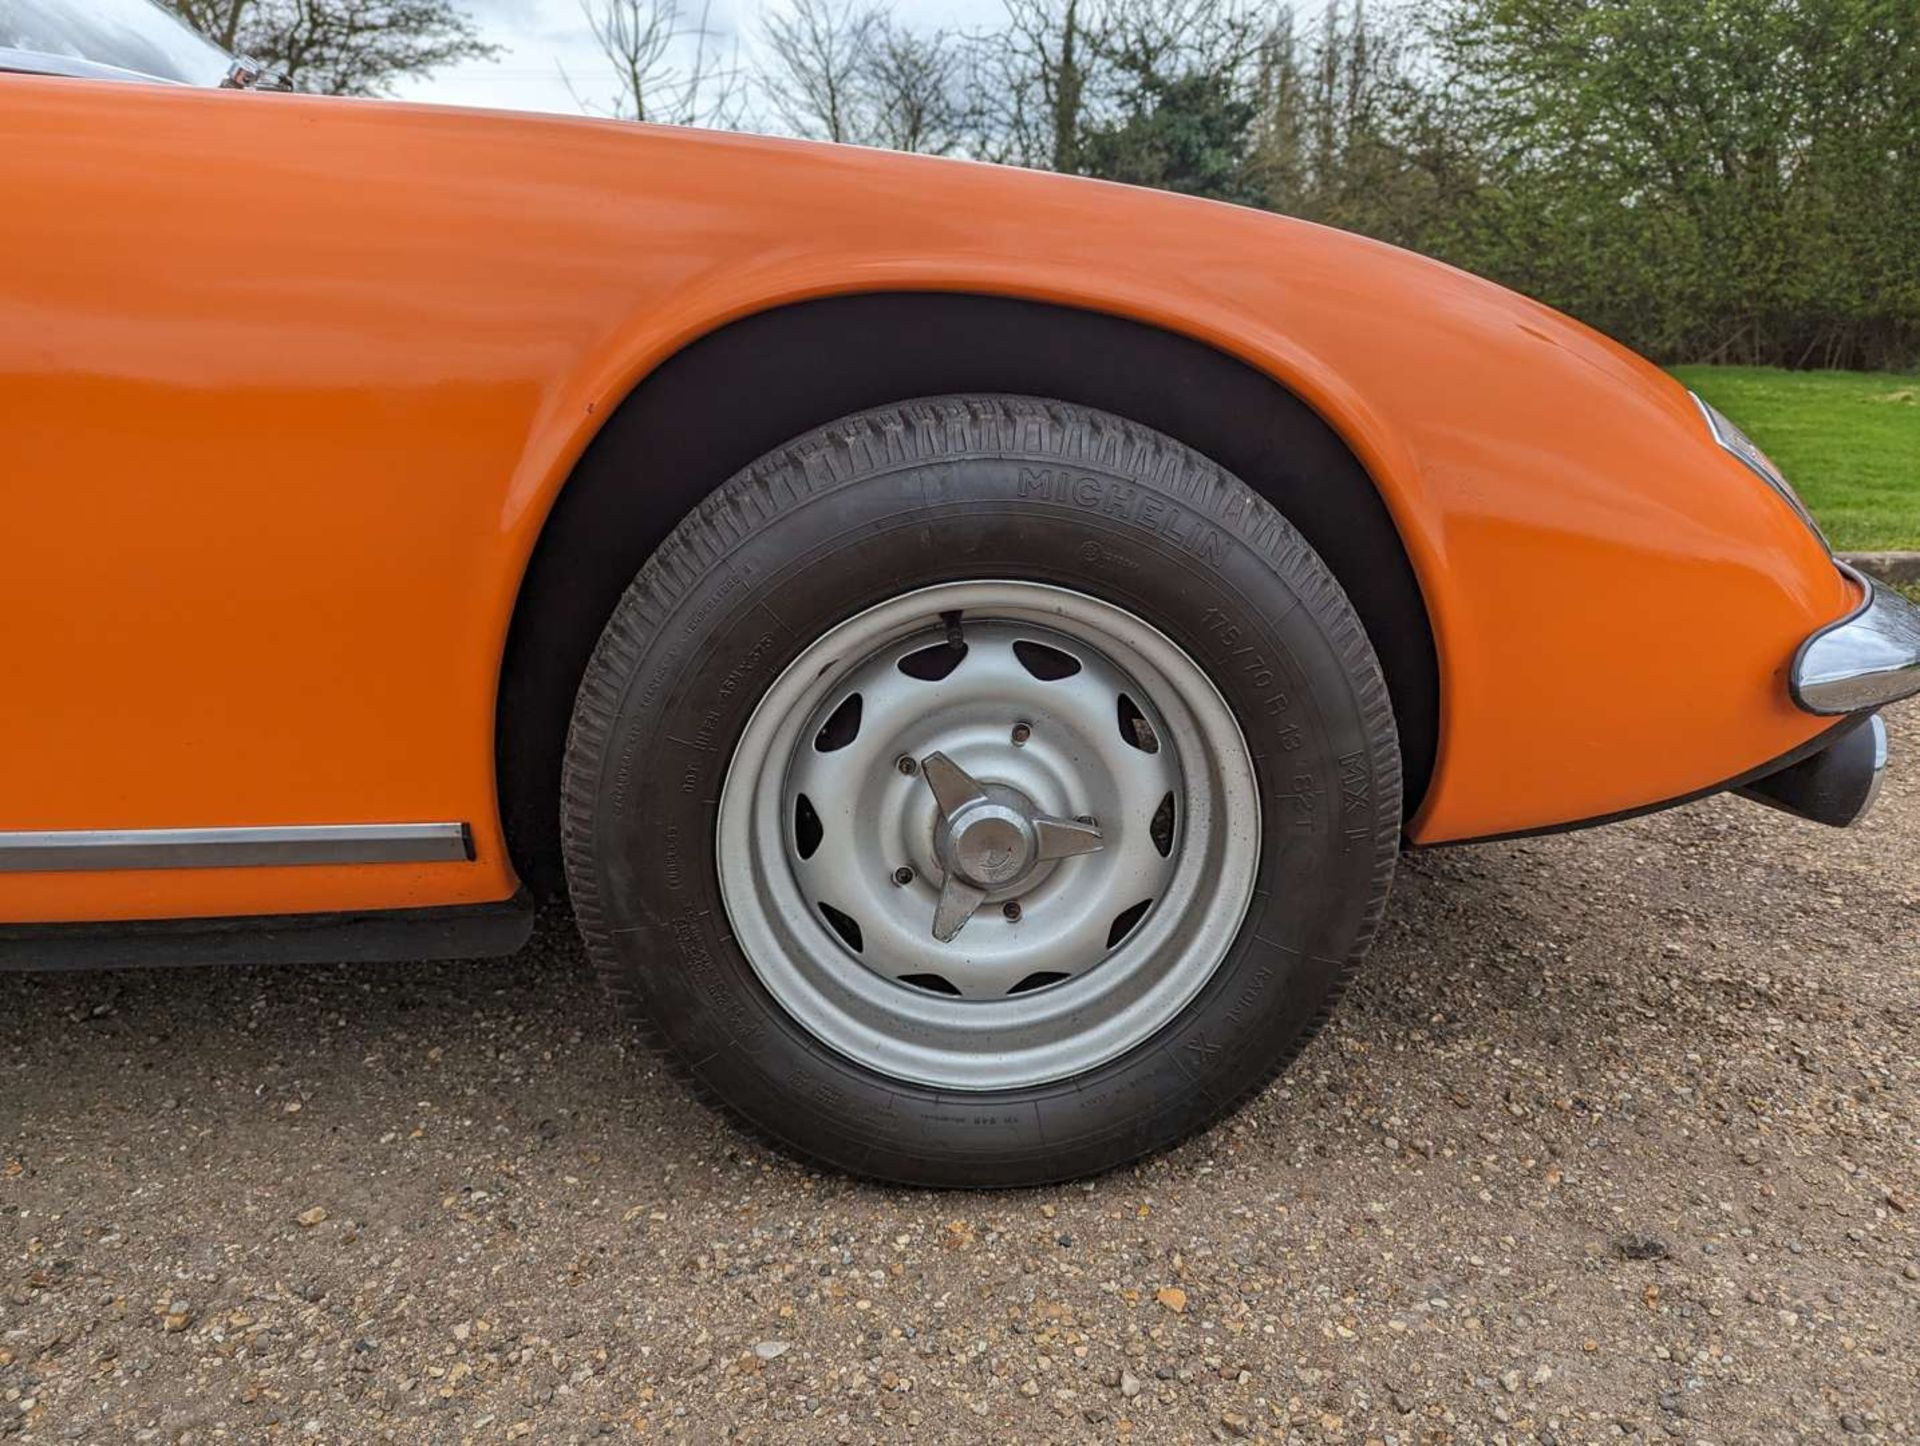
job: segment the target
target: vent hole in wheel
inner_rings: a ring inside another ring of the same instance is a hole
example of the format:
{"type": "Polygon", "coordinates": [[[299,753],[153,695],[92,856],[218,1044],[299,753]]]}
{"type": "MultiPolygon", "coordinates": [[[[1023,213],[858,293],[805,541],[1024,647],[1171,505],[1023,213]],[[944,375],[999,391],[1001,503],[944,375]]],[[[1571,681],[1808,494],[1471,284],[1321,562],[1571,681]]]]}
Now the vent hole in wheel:
{"type": "Polygon", "coordinates": [[[1018,640],[1012,646],[1017,659],[1030,675],[1041,681],[1057,681],[1074,675],[1082,671],[1082,664],[1074,657],[1058,648],[1026,640],[1018,640]]]}
{"type": "Polygon", "coordinates": [[[934,973],[922,973],[905,976],[900,976],[898,982],[931,992],[956,997],[961,995],[960,989],[944,977],[934,973]]]}
{"type": "Polygon", "coordinates": [[[1139,902],[1123,911],[1115,917],[1110,928],[1107,944],[1108,949],[1114,948],[1126,938],[1138,924],[1150,907],[1153,900],[1147,899],[1139,902]]]}
{"type": "Polygon", "coordinates": [[[1149,836],[1157,852],[1164,858],[1170,855],[1173,842],[1176,820],[1174,793],[1170,791],[1164,795],[1149,824],[1149,836]]]}
{"type": "Polygon", "coordinates": [[[821,901],[818,905],[821,915],[848,946],[857,953],[863,951],[863,936],[859,924],[847,914],[821,901]]]}
{"type": "Polygon", "coordinates": [[[1147,753],[1157,753],[1161,745],[1156,732],[1132,698],[1124,693],[1120,693],[1117,702],[1118,727],[1123,741],[1134,748],[1147,753]]]}
{"type": "Polygon", "coordinates": [[[857,692],[851,694],[838,705],[819,730],[814,741],[815,749],[820,752],[830,752],[846,747],[855,740],[860,730],[862,711],[862,696],[857,692]]]}
{"type": "Polygon", "coordinates": [[[1045,987],[1069,979],[1069,974],[1053,971],[1038,971],[1023,978],[1007,990],[1008,994],[1017,994],[1045,987]]]}
{"type": "Polygon", "coordinates": [[[804,793],[796,796],[794,812],[794,840],[797,853],[803,860],[811,858],[821,843],[824,833],[823,826],[811,801],[804,793]]]}
{"type": "Polygon", "coordinates": [[[937,644],[917,650],[899,659],[897,667],[902,674],[921,681],[935,682],[947,678],[966,657],[969,650],[965,642],[944,641],[937,644]]]}

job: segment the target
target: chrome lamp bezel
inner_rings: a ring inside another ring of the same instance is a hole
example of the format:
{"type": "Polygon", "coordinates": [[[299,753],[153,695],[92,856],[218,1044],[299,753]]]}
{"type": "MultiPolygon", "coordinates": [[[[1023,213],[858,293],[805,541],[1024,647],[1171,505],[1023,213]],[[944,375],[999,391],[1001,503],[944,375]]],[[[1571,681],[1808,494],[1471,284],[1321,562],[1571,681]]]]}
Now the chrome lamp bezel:
{"type": "Polygon", "coordinates": [[[1800,520],[1831,554],[1831,545],[1819,525],[1777,464],[1738,426],[1695,392],[1689,391],[1689,395],[1700,412],[1714,441],[1725,451],[1743,464],[1789,506],[1800,520]]]}

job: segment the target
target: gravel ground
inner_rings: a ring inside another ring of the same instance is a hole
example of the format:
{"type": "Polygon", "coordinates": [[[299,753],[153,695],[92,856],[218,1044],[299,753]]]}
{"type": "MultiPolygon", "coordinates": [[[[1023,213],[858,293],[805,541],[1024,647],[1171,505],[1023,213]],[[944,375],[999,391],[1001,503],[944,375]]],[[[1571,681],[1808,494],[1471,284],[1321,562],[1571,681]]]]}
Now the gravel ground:
{"type": "Polygon", "coordinates": [[[1414,856],[1405,863],[1384,938],[1333,1027],[1243,1115],[1173,1154],[1085,1185],[989,1196],[877,1189],[773,1159],[690,1102],[603,1013],[563,917],[514,960],[457,965],[0,977],[0,1437],[23,1441],[984,1440],[1464,1442],[1912,1440],[1920,1437],[1920,769],[1920,707],[1893,720],[1907,764],[1867,826],[1843,836],[1727,799],[1577,836],[1414,856]]]}

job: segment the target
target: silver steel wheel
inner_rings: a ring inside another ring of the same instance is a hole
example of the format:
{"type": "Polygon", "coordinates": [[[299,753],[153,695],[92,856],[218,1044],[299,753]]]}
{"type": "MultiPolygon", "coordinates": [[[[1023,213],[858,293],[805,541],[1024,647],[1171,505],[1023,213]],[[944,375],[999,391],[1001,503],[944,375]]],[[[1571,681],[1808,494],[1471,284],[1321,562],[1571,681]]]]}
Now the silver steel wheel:
{"type": "Polygon", "coordinates": [[[793,1019],[838,1053],[881,1074],[943,1088],[997,1091],[1080,1075],[1151,1037],[1191,1000],[1223,960],[1249,907],[1261,824],[1251,756],[1237,722],[1207,675],[1174,642],[1121,607],[1065,589],[1026,582],[982,581],[938,585],[896,597],[836,626],[801,652],[759,702],[740,740],[721,791],[717,833],[719,882],[732,930],[759,979],[793,1019]]]}

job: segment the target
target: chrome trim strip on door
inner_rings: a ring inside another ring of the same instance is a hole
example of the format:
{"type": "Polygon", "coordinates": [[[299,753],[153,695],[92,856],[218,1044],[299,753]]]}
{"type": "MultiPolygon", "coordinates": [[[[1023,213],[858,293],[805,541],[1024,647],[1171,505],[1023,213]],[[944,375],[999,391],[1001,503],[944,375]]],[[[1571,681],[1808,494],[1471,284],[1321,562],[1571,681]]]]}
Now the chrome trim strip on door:
{"type": "Polygon", "coordinates": [[[303,865],[467,861],[473,858],[470,831],[465,823],[405,823],[163,829],[36,831],[0,832],[0,873],[286,866],[303,865]]]}

